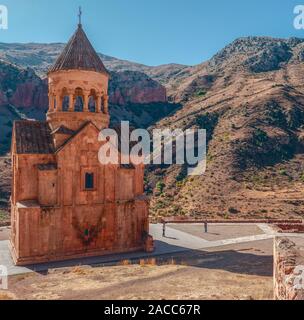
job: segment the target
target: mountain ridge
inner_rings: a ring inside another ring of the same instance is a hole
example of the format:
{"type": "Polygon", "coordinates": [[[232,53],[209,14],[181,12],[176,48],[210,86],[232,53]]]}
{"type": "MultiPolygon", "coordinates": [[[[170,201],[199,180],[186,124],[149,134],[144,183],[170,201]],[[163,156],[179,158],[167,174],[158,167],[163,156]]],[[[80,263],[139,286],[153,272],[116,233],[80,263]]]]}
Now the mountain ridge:
{"type": "MultiPolygon", "coordinates": [[[[19,66],[31,67],[39,76],[46,76],[47,70],[59,55],[63,49],[65,45],[64,43],[4,43],[0,42],[0,58],[6,60],[19,66]],[[22,49],[23,57],[17,52],[22,49]],[[36,56],[40,53],[40,57],[36,56]],[[3,51],[6,50],[6,53],[3,51]]],[[[135,62],[117,58],[100,53],[98,53],[102,60],[110,71],[146,71],[165,68],[169,66],[180,68],[187,67],[183,65],[174,63],[155,66],[150,66],[135,62]]]]}

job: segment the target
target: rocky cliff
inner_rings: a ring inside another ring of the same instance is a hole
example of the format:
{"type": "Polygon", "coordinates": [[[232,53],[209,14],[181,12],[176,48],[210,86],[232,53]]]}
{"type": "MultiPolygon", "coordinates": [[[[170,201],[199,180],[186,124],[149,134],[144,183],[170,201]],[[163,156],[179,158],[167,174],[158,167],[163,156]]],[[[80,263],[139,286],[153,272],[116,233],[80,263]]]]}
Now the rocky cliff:
{"type": "Polygon", "coordinates": [[[152,103],[165,102],[167,101],[166,90],[163,86],[160,85],[157,81],[153,80],[145,74],[140,72],[134,71],[124,71],[122,72],[112,72],[110,81],[109,88],[110,103],[121,106],[129,104],[141,104],[152,103]]]}
{"type": "Polygon", "coordinates": [[[45,109],[48,103],[47,85],[46,81],[37,76],[33,70],[29,68],[21,68],[11,64],[5,61],[0,61],[0,107],[8,104],[12,104],[18,108],[32,108],[32,107],[45,109]]]}

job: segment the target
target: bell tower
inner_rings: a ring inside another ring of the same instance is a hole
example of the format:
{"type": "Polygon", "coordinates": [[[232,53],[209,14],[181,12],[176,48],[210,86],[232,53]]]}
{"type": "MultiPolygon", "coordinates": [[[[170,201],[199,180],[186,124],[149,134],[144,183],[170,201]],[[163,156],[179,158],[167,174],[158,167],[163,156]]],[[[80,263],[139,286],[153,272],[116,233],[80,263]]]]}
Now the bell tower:
{"type": "Polygon", "coordinates": [[[48,73],[49,99],[49,108],[47,114],[47,121],[53,131],[64,130],[76,131],[89,120],[96,125],[100,130],[109,126],[108,89],[109,74],[100,58],[89,41],[83,29],[81,22],[81,9],[79,15],[79,22],[77,30],[71,38],[59,57],[48,73]]]}

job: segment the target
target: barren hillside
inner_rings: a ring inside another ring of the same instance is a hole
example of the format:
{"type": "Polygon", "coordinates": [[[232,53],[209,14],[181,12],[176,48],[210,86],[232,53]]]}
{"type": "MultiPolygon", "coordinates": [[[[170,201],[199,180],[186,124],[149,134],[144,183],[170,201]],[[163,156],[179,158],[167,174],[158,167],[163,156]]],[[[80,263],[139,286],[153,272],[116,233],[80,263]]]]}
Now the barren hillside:
{"type": "Polygon", "coordinates": [[[207,129],[208,146],[207,171],[203,176],[188,178],[185,174],[185,168],[176,165],[161,169],[149,168],[147,191],[153,192],[152,215],[156,216],[175,215],[188,215],[206,217],[238,218],[243,217],[304,217],[303,199],[304,175],[303,135],[304,131],[304,104],[303,65],[304,49],[303,40],[297,39],[282,40],[278,39],[252,37],[237,40],[225,48],[209,61],[199,66],[185,69],[168,83],[168,89],[172,100],[183,103],[183,108],[171,117],[167,117],[158,123],[156,127],[187,128],[200,128],[207,129]]]}

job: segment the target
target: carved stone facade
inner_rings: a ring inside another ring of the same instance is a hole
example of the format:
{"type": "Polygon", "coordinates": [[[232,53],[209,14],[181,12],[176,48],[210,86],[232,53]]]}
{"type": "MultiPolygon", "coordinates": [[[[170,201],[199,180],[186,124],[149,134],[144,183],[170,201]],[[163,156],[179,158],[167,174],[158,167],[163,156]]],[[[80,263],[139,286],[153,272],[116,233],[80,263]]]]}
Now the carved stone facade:
{"type": "Polygon", "coordinates": [[[100,130],[109,126],[108,98],[108,85],[109,75],[85,34],[80,24],[77,30],[48,74],[49,86],[49,109],[46,122],[30,121],[16,121],[14,125],[12,143],[13,184],[11,209],[12,230],[11,239],[11,253],[16,264],[21,265],[122,252],[141,250],[153,251],[153,239],[149,234],[148,201],[144,194],[143,182],[144,178],[144,165],[101,165],[98,159],[98,152],[102,142],[97,141],[100,130]]]}

